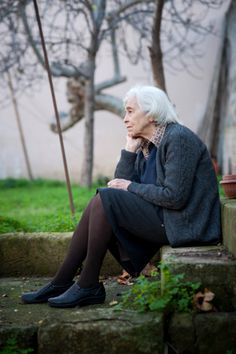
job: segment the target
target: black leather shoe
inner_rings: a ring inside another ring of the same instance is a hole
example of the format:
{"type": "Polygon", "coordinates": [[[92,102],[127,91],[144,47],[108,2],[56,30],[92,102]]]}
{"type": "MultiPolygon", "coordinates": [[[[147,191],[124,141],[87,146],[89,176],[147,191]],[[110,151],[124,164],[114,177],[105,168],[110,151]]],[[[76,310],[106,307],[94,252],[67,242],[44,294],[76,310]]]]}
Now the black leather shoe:
{"type": "Polygon", "coordinates": [[[65,285],[55,285],[50,282],[40,289],[38,291],[26,293],[22,294],[21,298],[23,303],[30,304],[42,303],[47,302],[50,297],[54,296],[58,296],[65,292],[65,291],[69,289],[74,282],[71,282],[65,285]]]}
{"type": "Polygon", "coordinates": [[[82,288],[76,283],[70,287],[66,292],[61,295],[57,297],[51,298],[49,298],[48,303],[50,306],[55,307],[61,308],[74,307],[78,305],[81,306],[96,304],[103,303],[105,300],[106,295],[105,290],[105,289],[102,282],[98,284],[93,287],[87,288],[82,288]]]}

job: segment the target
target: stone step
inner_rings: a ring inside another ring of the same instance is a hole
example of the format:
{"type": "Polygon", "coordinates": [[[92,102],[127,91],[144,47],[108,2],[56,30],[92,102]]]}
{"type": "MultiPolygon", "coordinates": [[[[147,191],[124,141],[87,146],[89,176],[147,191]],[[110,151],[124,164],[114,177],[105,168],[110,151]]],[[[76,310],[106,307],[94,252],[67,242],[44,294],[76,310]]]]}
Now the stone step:
{"type": "MultiPolygon", "coordinates": [[[[172,248],[168,246],[162,247],[161,252],[161,259],[172,266],[171,268],[174,273],[183,273],[188,280],[197,281],[201,282],[203,286],[211,289],[216,295],[216,301],[221,310],[230,311],[236,310],[236,259],[222,245],[217,246],[192,247],[180,248],[172,248]]],[[[29,234],[21,233],[11,234],[0,235],[0,276],[53,276],[63,260],[71,238],[71,233],[50,233],[52,234],[40,233],[29,234]]],[[[104,261],[101,273],[102,276],[111,276],[120,274],[121,268],[112,255],[108,252],[104,261]]]]}
{"type": "Polygon", "coordinates": [[[235,354],[236,342],[236,312],[224,312],[184,314],[176,314],[171,317],[165,318],[164,314],[154,312],[145,314],[127,310],[116,312],[109,303],[120,299],[120,294],[128,288],[128,286],[120,286],[112,277],[105,282],[107,297],[105,304],[69,309],[62,309],[50,308],[47,304],[25,305],[20,303],[20,293],[37,288],[50,280],[46,278],[1,278],[0,285],[0,296],[1,300],[0,315],[0,352],[2,351],[9,338],[13,338],[18,348],[24,349],[33,348],[33,353],[44,354],[52,354],[56,353],[65,354],[92,354],[96,353],[103,354],[140,354],[144,353],[161,354],[165,353],[194,354],[235,354]]]}
{"type": "Polygon", "coordinates": [[[222,219],[222,225],[223,243],[226,248],[236,257],[236,199],[221,198],[221,207],[222,213],[221,211],[222,219]]]}
{"type": "MultiPolygon", "coordinates": [[[[66,233],[20,233],[4,234],[0,235],[0,277],[19,276],[53,276],[57,271],[65,256],[72,236],[71,232],[66,233]]],[[[101,275],[106,276],[116,275],[120,273],[121,269],[120,265],[116,262],[111,254],[108,251],[101,270],[101,275]]]]}
{"type": "MultiPolygon", "coordinates": [[[[169,266],[172,273],[175,274],[184,274],[186,280],[197,282],[201,283],[203,287],[210,289],[215,295],[215,303],[220,311],[236,311],[236,260],[234,256],[225,249],[221,244],[217,246],[187,247],[179,248],[172,248],[168,246],[162,247],[161,252],[161,259],[169,266]]],[[[164,276],[162,273],[163,283],[164,281],[164,276]]]]}
{"type": "Polygon", "coordinates": [[[20,297],[22,292],[38,288],[50,280],[46,278],[1,278],[0,289],[1,304],[0,313],[0,353],[9,338],[15,338],[18,347],[23,349],[34,348],[34,353],[45,354],[53,354],[55,353],[66,354],[84,353],[89,354],[99,353],[100,354],[111,354],[115,353],[120,354],[127,353],[131,354],[152,353],[163,353],[163,315],[154,313],[142,314],[132,311],[124,311],[120,312],[114,311],[110,303],[120,299],[120,294],[129,287],[120,285],[113,279],[109,279],[104,282],[106,290],[107,296],[105,303],[101,305],[96,305],[79,308],[67,309],[57,309],[49,307],[47,304],[39,304],[29,305],[21,304],[20,297]]]}

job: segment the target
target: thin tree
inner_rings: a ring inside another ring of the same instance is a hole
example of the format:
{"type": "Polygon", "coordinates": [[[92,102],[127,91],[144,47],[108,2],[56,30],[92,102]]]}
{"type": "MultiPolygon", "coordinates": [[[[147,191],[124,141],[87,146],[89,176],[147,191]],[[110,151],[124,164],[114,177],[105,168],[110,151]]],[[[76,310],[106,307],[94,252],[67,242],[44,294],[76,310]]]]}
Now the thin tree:
{"type": "Polygon", "coordinates": [[[27,171],[29,179],[32,180],[33,180],[33,175],[29,157],[23,129],[22,126],[21,119],[18,106],[17,99],[16,99],[13,85],[10,73],[9,71],[7,76],[8,78],[9,88],[10,92],[13,106],[15,114],[17,125],[20,137],[21,144],[25,161],[27,171]]]}
{"type": "Polygon", "coordinates": [[[208,102],[202,122],[199,128],[199,133],[204,141],[205,141],[212,155],[217,158],[220,169],[222,174],[229,174],[236,173],[236,138],[236,63],[235,57],[236,49],[236,44],[235,40],[236,32],[236,1],[234,0],[229,5],[227,15],[223,24],[221,39],[217,55],[214,74],[212,81],[208,102]]]}

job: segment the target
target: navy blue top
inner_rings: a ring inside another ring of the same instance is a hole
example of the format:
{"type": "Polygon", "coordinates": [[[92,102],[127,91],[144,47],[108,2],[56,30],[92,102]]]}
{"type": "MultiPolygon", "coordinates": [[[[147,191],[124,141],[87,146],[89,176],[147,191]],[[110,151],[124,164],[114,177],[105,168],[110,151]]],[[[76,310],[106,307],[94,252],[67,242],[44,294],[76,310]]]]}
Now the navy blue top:
{"type": "Polygon", "coordinates": [[[140,178],[140,182],[146,184],[155,184],[156,182],[157,177],[156,166],[156,155],[157,149],[153,144],[152,146],[148,157],[146,160],[143,156],[144,160],[142,165],[142,169],[140,178]]]}
{"type": "MultiPolygon", "coordinates": [[[[156,160],[157,147],[152,144],[150,146],[150,153],[147,159],[143,158],[142,168],[140,178],[140,182],[146,184],[156,184],[157,177],[156,160]]],[[[158,208],[158,213],[161,220],[163,223],[163,212],[162,207],[156,206],[157,210],[158,208]]]]}

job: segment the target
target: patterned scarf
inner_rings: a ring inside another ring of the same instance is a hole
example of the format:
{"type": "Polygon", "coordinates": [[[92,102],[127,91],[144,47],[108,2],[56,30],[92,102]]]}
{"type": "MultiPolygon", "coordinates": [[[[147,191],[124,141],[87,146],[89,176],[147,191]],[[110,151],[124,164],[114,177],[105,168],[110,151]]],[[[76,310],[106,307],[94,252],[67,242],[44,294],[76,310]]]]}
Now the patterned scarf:
{"type": "Polygon", "coordinates": [[[152,143],[157,147],[159,147],[160,144],[164,135],[167,124],[163,125],[157,125],[157,127],[154,133],[150,139],[151,140],[144,140],[144,141],[141,146],[141,149],[143,153],[145,159],[147,159],[150,153],[149,148],[150,144],[152,143]]]}

